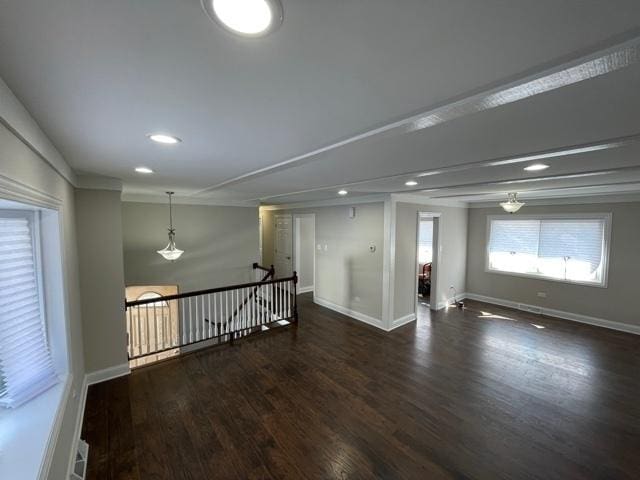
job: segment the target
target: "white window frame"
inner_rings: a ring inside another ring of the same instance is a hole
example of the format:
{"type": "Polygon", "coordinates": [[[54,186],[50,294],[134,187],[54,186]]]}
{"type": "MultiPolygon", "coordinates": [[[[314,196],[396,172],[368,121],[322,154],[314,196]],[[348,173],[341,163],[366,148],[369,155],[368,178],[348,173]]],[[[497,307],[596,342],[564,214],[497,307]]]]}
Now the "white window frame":
{"type": "MultiPolygon", "coordinates": [[[[66,271],[62,200],[39,190],[24,186],[0,175],[0,210],[33,211],[35,248],[40,302],[44,304],[41,312],[46,328],[45,336],[60,383],[19,407],[10,409],[0,408],[0,444],[2,460],[0,464],[0,478],[46,478],[49,472],[67,403],[71,397],[73,388],[79,389],[81,384],[74,381],[71,359],[70,309],[66,271]],[[23,458],[31,458],[30,462],[24,462],[23,458]]],[[[75,458],[75,451],[70,457],[68,464],[72,465],[75,458]]]]}
{"type": "Polygon", "coordinates": [[[594,287],[601,288],[608,288],[608,277],[611,235],[612,213],[567,213],[565,214],[516,215],[512,214],[496,215],[488,215],[486,225],[485,250],[485,272],[487,273],[528,278],[540,280],[594,287]],[[496,220],[587,220],[590,219],[602,220],[604,224],[602,263],[602,278],[601,283],[549,277],[541,274],[512,272],[504,271],[491,268],[489,259],[490,251],[491,223],[496,220]]]}

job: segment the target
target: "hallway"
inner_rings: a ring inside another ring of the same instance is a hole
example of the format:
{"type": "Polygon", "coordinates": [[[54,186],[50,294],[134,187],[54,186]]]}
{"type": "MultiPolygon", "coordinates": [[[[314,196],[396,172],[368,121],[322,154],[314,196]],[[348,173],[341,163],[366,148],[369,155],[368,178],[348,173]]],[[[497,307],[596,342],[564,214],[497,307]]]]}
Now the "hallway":
{"type": "Polygon", "coordinates": [[[469,301],[467,310],[448,309],[433,313],[421,308],[418,320],[388,334],[313,304],[309,294],[300,296],[300,326],[292,327],[135,370],[131,375],[89,388],[83,435],[90,445],[89,479],[245,479],[249,478],[338,479],[538,478],[542,479],[639,478],[640,422],[639,337],[469,301]]]}

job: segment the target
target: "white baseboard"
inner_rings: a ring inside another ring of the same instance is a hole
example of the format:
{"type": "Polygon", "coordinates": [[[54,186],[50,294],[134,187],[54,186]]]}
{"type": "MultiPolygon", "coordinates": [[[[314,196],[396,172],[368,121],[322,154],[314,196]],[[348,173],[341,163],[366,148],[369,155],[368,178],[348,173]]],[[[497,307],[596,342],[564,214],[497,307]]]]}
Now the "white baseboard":
{"type": "Polygon", "coordinates": [[[329,301],[320,297],[314,296],[314,303],[337,312],[343,314],[360,321],[384,330],[386,330],[383,326],[382,320],[369,316],[360,312],[355,311],[329,301]]]}
{"type": "MultiPolygon", "coordinates": [[[[440,310],[445,308],[450,305],[454,305],[454,297],[450,297],[443,302],[440,302],[436,304],[436,310],[440,310]]],[[[460,301],[467,297],[467,293],[459,293],[461,294],[456,294],[455,299],[456,301],[460,301]]]]}
{"type": "Polygon", "coordinates": [[[393,320],[392,323],[391,328],[387,331],[390,331],[394,329],[399,327],[416,320],[416,318],[417,318],[415,313],[411,313],[409,314],[404,316],[393,320]]]}
{"type": "Polygon", "coordinates": [[[298,294],[306,293],[315,291],[314,290],[314,286],[312,284],[311,286],[303,287],[298,288],[297,291],[298,294]]]}
{"type": "Polygon", "coordinates": [[[86,379],[87,385],[91,385],[126,375],[130,374],[130,368],[128,363],[118,365],[101,370],[96,371],[86,374],[86,379]]]}
{"type": "Polygon", "coordinates": [[[640,326],[632,325],[603,319],[580,314],[553,309],[502,299],[471,293],[466,293],[465,298],[507,307],[529,312],[538,313],[548,316],[596,326],[634,334],[640,335],[640,326]]]}
{"type": "Polygon", "coordinates": [[[82,429],[88,389],[89,386],[95,384],[129,374],[130,370],[129,364],[127,363],[89,373],[84,376],[83,382],[80,391],[80,397],[71,449],[68,467],[67,478],[69,478],[75,463],[75,457],[81,434],[82,429]]]}
{"type": "Polygon", "coordinates": [[[87,375],[84,375],[83,382],[80,391],[80,396],[77,414],[76,418],[74,434],[73,436],[69,461],[66,478],[70,478],[75,462],[76,453],[81,435],[88,388],[87,375]]]}

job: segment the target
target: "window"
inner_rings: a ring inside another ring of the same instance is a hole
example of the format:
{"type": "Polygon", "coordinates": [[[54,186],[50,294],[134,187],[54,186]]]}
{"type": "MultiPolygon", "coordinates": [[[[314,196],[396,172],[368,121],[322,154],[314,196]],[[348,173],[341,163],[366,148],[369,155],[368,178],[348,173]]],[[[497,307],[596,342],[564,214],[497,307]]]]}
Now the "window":
{"type": "Polygon", "coordinates": [[[419,223],[418,252],[418,260],[420,264],[431,263],[433,254],[433,219],[425,220],[421,219],[419,223]]]}
{"type": "Polygon", "coordinates": [[[562,216],[519,216],[515,218],[508,216],[493,216],[488,218],[487,271],[536,277],[572,283],[578,283],[605,287],[606,283],[610,214],[577,215],[579,214],[562,216]]]}
{"type": "Polygon", "coordinates": [[[0,406],[17,407],[49,388],[58,382],[49,350],[44,319],[44,311],[42,299],[41,275],[39,267],[39,251],[38,226],[36,220],[38,212],[17,210],[9,211],[0,210],[0,406]]]}

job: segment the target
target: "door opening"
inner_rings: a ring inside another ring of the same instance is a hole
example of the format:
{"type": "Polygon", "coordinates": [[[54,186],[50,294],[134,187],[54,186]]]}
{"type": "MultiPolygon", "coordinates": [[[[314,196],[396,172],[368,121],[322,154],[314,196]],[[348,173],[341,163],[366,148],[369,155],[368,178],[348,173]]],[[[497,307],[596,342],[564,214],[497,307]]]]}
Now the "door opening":
{"type": "MultiPolygon", "coordinates": [[[[160,301],[149,304],[147,309],[134,309],[128,317],[127,326],[128,348],[131,353],[131,346],[134,345],[143,351],[151,351],[151,346],[157,347],[159,341],[167,345],[178,345],[180,341],[180,314],[177,303],[173,302],[169,303],[159,300],[160,301]]],[[[148,299],[178,294],[178,285],[155,285],[153,286],[127,286],[125,290],[125,297],[127,301],[132,301],[148,299]]],[[[142,366],[175,356],[180,353],[180,348],[175,348],[129,361],[130,368],[142,366]]]]}
{"type": "Polygon", "coordinates": [[[275,257],[274,264],[276,277],[280,278],[284,278],[292,275],[293,270],[292,251],[292,214],[275,215],[275,257]]]}
{"type": "Polygon", "coordinates": [[[418,301],[429,306],[431,301],[430,298],[432,282],[431,273],[432,275],[433,251],[433,218],[421,218],[419,222],[418,243],[418,301]]]}
{"type": "Polygon", "coordinates": [[[437,310],[437,284],[438,258],[438,236],[440,213],[419,212],[417,221],[416,270],[416,315],[423,309],[437,310]]]}

